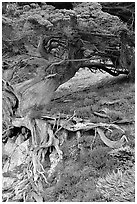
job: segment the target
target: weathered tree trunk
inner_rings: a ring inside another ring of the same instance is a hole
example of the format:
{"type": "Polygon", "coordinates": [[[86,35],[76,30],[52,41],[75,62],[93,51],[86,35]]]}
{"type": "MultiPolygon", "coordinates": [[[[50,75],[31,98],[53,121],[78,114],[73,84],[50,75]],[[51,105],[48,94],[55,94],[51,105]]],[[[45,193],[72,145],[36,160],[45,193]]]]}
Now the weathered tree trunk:
{"type": "Polygon", "coordinates": [[[129,73],[129,77],[131,81],[134,81],[135,79],[135,51],[134,36],[130,36],[130,37],[128,36],[127,31],[123,31],[122,33],[121,31],[121,48],[120,59],[120,63],[121,67],[128,69],[129,73]]]}
{"type": "Polygon", "coordinates": [[[129,73],[130,81],[134,82],[135,80],[135,55],[133,55],[131,64],[129,68],[129,73]]]}
{"type": "Polygon", "coordinates": [[[20,115],[24,115],[30,113],[31,110],[32,112],[32,109],[39,110],[39,111],[43,109],[50,101],[55,91],[58,87],[59,86],[59,82],[56,77],[55,75],[51,76],[44,78],[46,79],[41,80],[41,77],[37,78],[26,81],[23,83],[16,86],[15,85],[15,90],[20,101],[19,106],[18,114],[20,115]]]}
{"type": "MultiPolygon", "coordinates": [[[[30,111],[35,110],[39,111],[45,109],[46,109],[46,105],[49,104],[49,103],[58,87],[63,83],[67,81],[74,76],[74,75],[79,68],[80,66],[80,64],[74,67],[70,64],[70,68],[69,65],[67,66],[64,65],[64,70],[62,73],[58,74],[52,74],[42,78],[41,77],[37,77],[33,79],[26,81],[20,84],[18,84],[14,86],[15,92],[20,102],[19,103],[19,107],[18,114],[20,115],[24,115],[29,113],[30,111]],[[68,71],[67,69],[66,67],[68,67],[68,71]]],[[[62,70],[63,67],[58,67],[62,70]]]]}
{"type": "MultiPolygon", "coordinates": [[[[49,52],[48,54],[44,48],[47,44],[49,45],[48,50],[52,49],[53,44],[54,40],[57,41],[56,39],[49,39],[49,40],[46,45],[43,43],[45,43],[44,38],[40,38],[39,49],[39,53],[41,54],[42,58],[48,59],[47,63],[43,69],[42,73],[40,74],[36,77],[20,84],[15,85],[14,88],[18,98],[19,98],[19,103],[18,114],[22,116],[30,114],[32,114],[32,112],[39,111],[47,108],[46,107],[46,106],[50,101],[53,96],[55,91],[59,86],[73,77],[80,67],[81,66],[81,62],[77,61],[72,61],[76,59],[81,59],[83,56],[83,51],[82,49],[83,45],[80,39],[78,38],[74,39],[74,40],[69,42],[65,52],[65,59],[63,59],[58,62],[54,62],[54,56],[49,52]],[[70,60],[66,60],[66,58],[68,59],[70,60]]],[[[59,41],[58,44],[60,43],[59,41]]]]}

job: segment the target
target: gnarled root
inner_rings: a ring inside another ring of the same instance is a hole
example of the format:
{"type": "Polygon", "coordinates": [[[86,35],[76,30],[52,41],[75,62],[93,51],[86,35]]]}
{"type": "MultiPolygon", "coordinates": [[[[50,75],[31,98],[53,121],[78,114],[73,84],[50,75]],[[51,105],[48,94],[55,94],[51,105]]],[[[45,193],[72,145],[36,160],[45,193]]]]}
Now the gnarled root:
{"type": "Polygon", "coordinates": [[[13,121],[13,125],[16,126],[25,126],[31,130],[32,138],[32,145],[31,143],[32,150],[30,156],[31,154],[33,169],[34,181],[36,181],[39,177],[41,174],[43,178],[44,177],[45,182],[48,183],[45,175],[46,173],[49,178],[55,170],[55,169],[58,164],[62,159],[62,151],[60,150],[59,143],[60,143],[58,138],[54,135],[51,125],[42,120],[36,119],[32,121],[27,117],[23,118],[17,118],[13,121]],[[50,163],[51,163],[49,171],[46,172],[42,164],[46,162],[44,160],[49,148],[51,149],[52,146],[53,150],[48,156],[49,156],[50,163]]]}

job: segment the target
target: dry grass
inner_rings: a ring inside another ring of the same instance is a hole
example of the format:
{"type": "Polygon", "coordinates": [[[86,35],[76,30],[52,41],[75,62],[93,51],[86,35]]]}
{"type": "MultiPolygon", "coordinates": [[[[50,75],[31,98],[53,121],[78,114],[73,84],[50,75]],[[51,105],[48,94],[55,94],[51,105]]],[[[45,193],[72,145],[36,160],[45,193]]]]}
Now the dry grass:
{"type": "MultiPolygon", "coordinates": [[[[63,172],[64,176],[62,178],[60,185],[53,190],[50,199],[61,202],[95,202],[118,201],[134,201],[134,172],[133,170],[134,160],[130,154],[121,152],[119,156],[115,154],[111,155],[107,153],[111,151],[97,137],[96,139],[94,148],[92,152],[88,150],[89,141],[84,139],[92,136],[92,134],[83,136],[83,143],[85,147],[85,151],[78,153],[75,138],[71,138],[66,144],[64,148],[64,156],[65,162],[63,172]],[[122,169],[116,173],[118,168],[122,169]],[[119,178],[119,184],[116,182],[119,178]],[[131,168],[131,175],[130,172],[129,168],[131,168]],[[98,188],[97,186],[95,181],[97,181],[98,188]]],[[[65,92],[63,88],[56,92],[56,97],[62,92],[62,97],[52,101],[49,107],[49,111],[53,113],[60,112],[69,114],[76,110],[76,113],[79,117],[91,119],[92,122],[108,122],[107,119],[94,116],[92,111],[97,111],[104,108],[108,108],[114,111],[119,111],[129,120],[134,118],[134,95],[135,97],[134,83],[129,83],[125,77],[119,77],[108,79],[98,81],[100,82],[93,83],[95,74],[91,79],[91,83],[86,87],[79,89],[79,81],[73,77],[73,87],[75,85],[74,92],[72,87],[67,89],[67,82],[65,85],[65,92]],[[112,105],[107,105],[102,101],[112,101],[120,99],[120,102],[112,105]],[[64,103],[65,99],[70,101],[64,103]],[[77,87],[77,91],[75,91],[77,87]]],[[[134,148],[135,144],[135,135],[134,133],[135,129],[134,124],[129,124],[122,126],[126,131],[126,135],[129,141],[129,146],[134,148]]],[[[116,132],[110,139],[114,140],[119,138],[116,132]]],[[[45,201],[49,201],[49,199],[45,199],[45,201]]]]}
{"type": "Polygon", "coordinates": [[[121,171],[123,170],[118,170],[115,174],[115,172],[107,174],[106,177],[102,178],[100,177],[97,182],[97,188],[100,193],[101,193],[103,198],[107,201],[118,202],[135,202],[135,167],[132,168],[124,172],[121,171]]]}

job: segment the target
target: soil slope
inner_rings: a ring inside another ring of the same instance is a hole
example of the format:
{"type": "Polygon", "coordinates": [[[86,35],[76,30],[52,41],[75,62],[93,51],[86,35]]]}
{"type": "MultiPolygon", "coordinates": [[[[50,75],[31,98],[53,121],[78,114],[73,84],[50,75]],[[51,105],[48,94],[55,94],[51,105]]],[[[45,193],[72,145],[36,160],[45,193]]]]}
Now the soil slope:
{"type": "MultiPolygon", "coordinates": [[[[94,144],[94,148],[92,152],[88,149],[89,143],[91,143],[93,138],[91,135],[83,135],[83,143],[85,147],[85,151],[80,153],[80,159],[78,159],[78,152],[76,146],[76,141],[72,134],[70,138],[63,147],[64,157],[64,168],[62,171],[61,179],[55,187],[46,190],[45,200],[48,201],[72,202],[115,201],[134,201],[134,155],[127,156],[127,152],[121,152],[118,157],[108,157],[109,148],[105,146],[101,140],[97,138],[94,144]],[[122,183],[121,188],[117,187],[117,179],[122,183]],[[107,187],[102,190],[102,186],[106,186],[107,187]],[[96,187],[99,185],[101,182],[101,187],[96,187]],[[122,192],[125,192],[124,196],[122,192]],[[117,170],[120,169],[120,172],[117,170]],[[109,179],[110,183],[108,184],[109,179]]],[[[127,123],[119,124],[122,128],[126,130],[126,135],[128,139],[128,144],[134,152],[135,138],[134,116],[135,110],[135,87],[134,83],[131,83],[126,76],[122,75],[118,77],[113,77],[107,74],[104,74],[99,72],[95,74],[90,72],[87,68],[84,70],[80,70],[73,78],[63,85],[57,90],[53,99],[48,108],[49,113],[58,113],[73,114],[75,109],[77,115],[82,118],[87,118],[94,122],[110,122],[108,118],[103,118],[94,115],[94,112],[106,108],[112,111],[111,117],[112,121],[119,118],[115,118],[115,112],[119,117],[121,119],[131,121],[131,123],[127,123]]],[[[119,138],[116,132],[111,139],[115,140],[119,138]]]]}

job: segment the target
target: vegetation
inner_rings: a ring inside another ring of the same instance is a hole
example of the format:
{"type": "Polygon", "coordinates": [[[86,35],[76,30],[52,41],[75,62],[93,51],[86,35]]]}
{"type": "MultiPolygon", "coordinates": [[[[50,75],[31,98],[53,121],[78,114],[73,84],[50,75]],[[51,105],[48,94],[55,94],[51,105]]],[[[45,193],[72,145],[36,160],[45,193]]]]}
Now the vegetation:
{"type": "Polygon", "coordinates": [[[2,52],[3,64],[2,68],[3,74],[2,80],[3,102],[3,132],[2,136],[3,146],[3,201],[28,202],[67,202],[130,201],[134,201],[134,136],[134,89],[135,67],[135,47],[134,32],[135,4],[131,2],[120,3],[114,2],[99,3],[91,2],[75,3],[37,2],[2,2],[2,52]],[[100,71],[108,73],[107,77],[95,83],[100,76],[100,71]]]}

